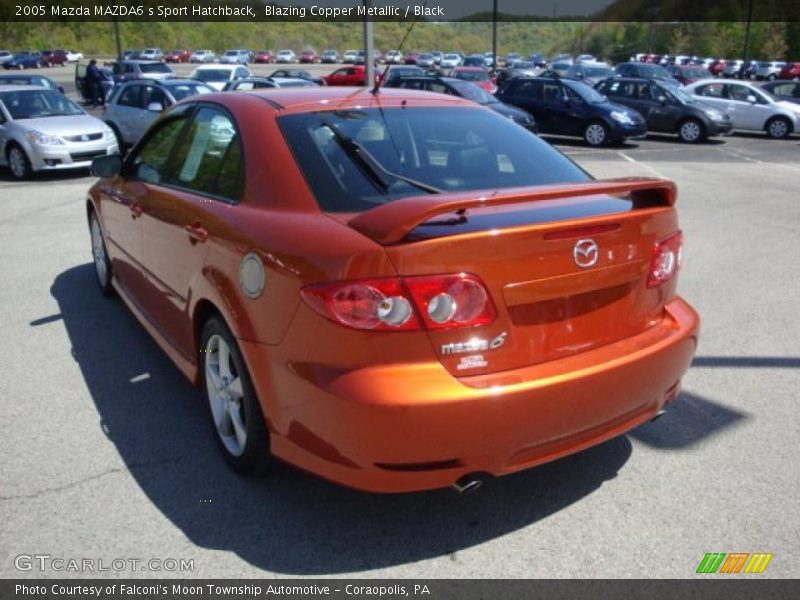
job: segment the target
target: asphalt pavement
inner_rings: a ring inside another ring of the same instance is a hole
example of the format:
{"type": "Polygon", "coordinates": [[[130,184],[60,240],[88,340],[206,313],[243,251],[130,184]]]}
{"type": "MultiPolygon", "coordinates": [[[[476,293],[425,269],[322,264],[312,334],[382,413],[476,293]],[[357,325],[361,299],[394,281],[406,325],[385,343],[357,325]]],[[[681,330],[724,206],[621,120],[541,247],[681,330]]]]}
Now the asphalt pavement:
{"type": "MultiPolygon", "coordinates": [[[[667,135],[594,151],[573,140],[549,139],[595,176],[654,175],[675,179],[679,187],[678,207],[686,244],[678,289],[703,318],[700,347],[680,397],[662,419],[580,454],[490,483],[475,494],[460,496],[448,490],[402,495],[372,495],[345,489],[284,466],[254,481],[232,474],[217,451],[201,394],[183,378],[120,301],[102,298],[95,285],[83,200],[92,179],[84,173],[42,176],[20,184],[0,168],[0,231],[2,364],[9,370],[0,383],[0,577],[116,576],[251,577],[279,576],[450,577],[692,577],[706,552],[769,552],[775,555],[762,577],[800,577],[800,495],[799,460],[800,321],[797,317],[800,292],[799,138],[774,142],[761,135],[737,135],[697,146],[683,145],[667,135]],[[63,559],[192,561],[192,571],[126,569],[77,573],[17,569],[20,555],[45,555],[63,559]]],[[[70,68],[44,70],[68,79],[70,68]]]]}

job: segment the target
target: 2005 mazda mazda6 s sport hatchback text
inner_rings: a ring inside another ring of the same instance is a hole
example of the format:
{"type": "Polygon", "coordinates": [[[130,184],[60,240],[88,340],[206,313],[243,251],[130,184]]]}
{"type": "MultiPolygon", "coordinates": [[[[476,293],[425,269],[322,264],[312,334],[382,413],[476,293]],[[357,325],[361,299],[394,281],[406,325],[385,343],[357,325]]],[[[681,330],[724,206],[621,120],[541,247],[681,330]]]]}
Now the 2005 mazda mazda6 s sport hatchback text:
{"type": "Polygon", "coordinates": [[[683,242],[676,217],[674,184],[658,179],[594,180],[570,160],[514,122],[460,98],[405,90],[338,88],[296,88],[187,98],[165,113],[126,156],[97,158],[92,171],[101,178],[89,191],[86,207],[98,280],[103,291],[119,295],[185,375],[205,390],[216,435],[226,459],[238,471],[249,471],[276,457],[338,483],[365,490],[392,492],[437,488],[517,471],[593,446],[655,417],[675,396],[696,347],[698,316],[675,292],[683,242]]]}

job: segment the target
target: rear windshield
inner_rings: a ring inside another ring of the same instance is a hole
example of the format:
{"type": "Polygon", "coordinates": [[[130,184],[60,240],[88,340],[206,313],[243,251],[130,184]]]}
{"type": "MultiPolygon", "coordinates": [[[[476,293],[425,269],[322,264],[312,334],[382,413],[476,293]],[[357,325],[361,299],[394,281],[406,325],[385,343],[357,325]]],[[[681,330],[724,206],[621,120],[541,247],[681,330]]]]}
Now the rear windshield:
{"type": "Polygon", "coordinates": [[[197,83],[181,83],[167,86],[170,92],[177,102],[184,99],[184,98],[195,95],[201,95],[215,92],[215,90],[205,84],[197,83]]]}
{"type": "Polygon", "coordinates": [[[459,79],[470,81],[489,81],[489,76],[488,72],[484,71],[454,71],[453,76],[459,79]]]}
{"type": "Polygon", "coordinates": [[[170,73],[172,72],[169,66],[164,63],[144,63],[139,65],[142,73],[170,73]]]}
{"type": "Polygon", "coordinates": [[[192,77],[205,82],[212,82],[229,81],[231,74],[231,70],[225,69],[197,69],[192,75],[192,77]]]}
{"type": "Polygon", "coordinates": [[[401,198],[436,193],[402,179],[406,178],[444,192],[476,190],[584,181],[591,178],[570,160],[534,135],[494,112],[478,108],[452,108],[426,107],[347,110],[288,115],[277,119],[283,134],[310,186],[321,209],[328,212],[360,212],[401,198]],[[357,157],[363,150],[384,170],[379,177],[357,157]]]}

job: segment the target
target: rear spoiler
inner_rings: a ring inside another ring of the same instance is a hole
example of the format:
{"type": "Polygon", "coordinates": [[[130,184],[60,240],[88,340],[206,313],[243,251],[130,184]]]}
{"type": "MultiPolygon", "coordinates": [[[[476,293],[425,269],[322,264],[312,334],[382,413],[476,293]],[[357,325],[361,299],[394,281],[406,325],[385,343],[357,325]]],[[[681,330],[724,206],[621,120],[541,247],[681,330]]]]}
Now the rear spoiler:
{"type": "Polygon", "coordinates": [[[349,226],[382,245],[389,245],[401,242],[414,228],[437,215],[465,209],[585,196],[629,194],[635,208],[644,208],[658,206],[673,206],[676,200],[676,186],[672,181],[655,178],[631,177],[599,180],[577,183],[511,188],[501,191],[459,192],[410,197],[390,202],[364,212],[348,221],[349,226]]]}

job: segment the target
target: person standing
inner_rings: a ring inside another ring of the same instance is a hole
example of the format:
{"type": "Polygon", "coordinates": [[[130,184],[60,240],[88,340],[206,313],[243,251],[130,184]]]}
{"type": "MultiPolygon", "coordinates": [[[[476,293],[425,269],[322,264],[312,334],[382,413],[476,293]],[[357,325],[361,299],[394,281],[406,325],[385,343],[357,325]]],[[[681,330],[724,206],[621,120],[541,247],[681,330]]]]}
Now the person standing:
{"type": "Polygon", "coordinates": [[[89,97],[88,100],[92,107],[103,103],[102,92],[101,75],[95,59],[90,60],[90,61],[86,71],[86,79],[89,97]]]}

